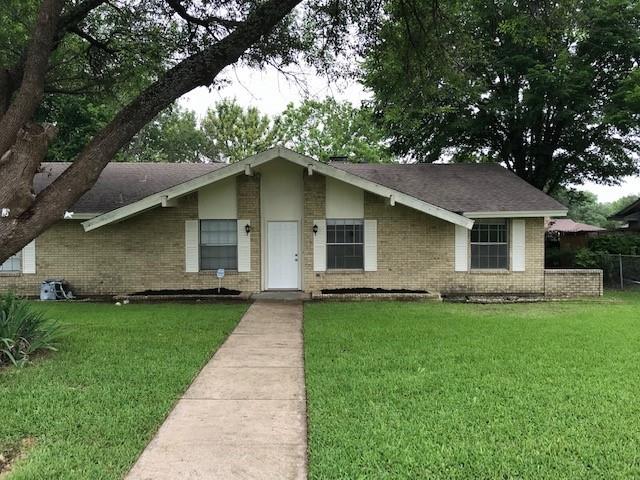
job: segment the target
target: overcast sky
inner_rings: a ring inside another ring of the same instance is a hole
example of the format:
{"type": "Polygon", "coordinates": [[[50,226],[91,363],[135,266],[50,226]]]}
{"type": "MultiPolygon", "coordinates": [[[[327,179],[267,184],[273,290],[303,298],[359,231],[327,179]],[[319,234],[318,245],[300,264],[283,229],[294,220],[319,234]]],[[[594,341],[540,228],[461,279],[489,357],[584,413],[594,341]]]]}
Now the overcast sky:
{"type": "MultiPolygon", "coordinates": [[[[224,98],[234,98],[243,106],[254,106],[263,112],[272,115],[280,114],[290,102],[299,103],[308,96],[319,99],[331,96],[339,100],[345,100],[358,105],[369,96],[358,83],[330,82],[310,72],[299,72],[296,76],[299,81],[293,81],[273,69],[258,71],[243,67],[235,67],[227,70],[224,85],[212,90],[201,88],[194,91],[182,98],[182,105],[196,112],[199,117],[203,116],[209,107],[224,98]]],[[[601,202],[609,202],[626,195],[640,194],[640,177],[627,177],[620,186],[603,186],[590,183],[577,188],[594,192],[601,202]]]]}

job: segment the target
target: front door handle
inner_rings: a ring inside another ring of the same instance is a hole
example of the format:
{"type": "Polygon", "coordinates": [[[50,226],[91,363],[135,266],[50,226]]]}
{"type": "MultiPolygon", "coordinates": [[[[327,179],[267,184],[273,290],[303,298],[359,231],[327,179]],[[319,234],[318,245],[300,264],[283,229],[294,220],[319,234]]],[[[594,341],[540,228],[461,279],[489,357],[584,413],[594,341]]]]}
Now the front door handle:
{"type": "Polygon", "coordinates": [[[297,262],[298,262],[298,253],[295,253],[294,256],[294,261],[297,262]]]}

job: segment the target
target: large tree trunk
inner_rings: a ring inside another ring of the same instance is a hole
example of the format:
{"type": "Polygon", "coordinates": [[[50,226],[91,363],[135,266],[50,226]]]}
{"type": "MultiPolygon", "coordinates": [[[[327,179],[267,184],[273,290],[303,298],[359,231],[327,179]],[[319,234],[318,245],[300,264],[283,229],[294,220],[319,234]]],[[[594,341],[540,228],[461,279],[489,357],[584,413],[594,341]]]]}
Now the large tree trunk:
{"type": "MultiPolygon", "coordinates": [[[[288,14],[299,4],[302,0],[271,0],[260,5],[250,16],[223,39],[202,51],[187,58],[168,71],[127,106],[101,131],[89,142],[67,170],[27,205],[29,196],[12,185],[3,182],[0,186],[0,198],[21,206],[7,218],[0,218],[0,264],[61,218],[75,201],[93,186],[104,168],[120,149],[139,131],[161,111],[183,95],[197,87],[210,85],[225,67],[236,62],[245,51],[270,32],[288,14]]],[[[12,104],[0,122],[19,127],[13,135],[10,131],[0,134],[0,146],[9,143],[3,152],[17,147],[16,139],[20,130],[33,115],[35,109],[27,116],[14,108],[24,85],[24,81],[12,104]]],[[[30,176],[30,186],[33,180],[32,165],[39,165],[44,157],[39,149],[34,148],[34,157],[28,160],[22,155],[11,154],[3,159],[14,176],[30,176]]],[[[49,51],[56,34],[39,22],[34,34],[32,44],[49,51]],[[43,35],[49,40],[48,47],[42,39],[43,35]]],[[[52,17],[42,12],[63,0],[44,0],[40,16],[52,17]]],[[[31,58],[35,53],[31,52],[25,64],[25,80],[29,67],[34,63],[31,58]]],[[[31,94],[37,99],[36,107],[42,97],[43,83],[38,91],[31,94]]]]}

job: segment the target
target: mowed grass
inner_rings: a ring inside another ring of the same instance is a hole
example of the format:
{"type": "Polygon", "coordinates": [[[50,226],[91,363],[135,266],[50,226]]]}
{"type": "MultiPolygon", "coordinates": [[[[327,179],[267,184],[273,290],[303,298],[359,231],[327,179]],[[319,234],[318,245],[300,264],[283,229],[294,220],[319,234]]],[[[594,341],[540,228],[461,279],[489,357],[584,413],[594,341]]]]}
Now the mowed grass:
{"type": "Polygon", "coordinates": [[[527,479],[640,478],[640,294],[607,296],[603,301],[507,305],[478,305],[399,303],[332,303],[310,304],[305,307],[305,346],[309,425],[311,479],[430,479],[523,478],[527,479]]]}
{"type": "Polygon", "coordinates": [[[160,425],[177,399],[235,325],[245,310],[247,305],[125,305],[64,303],[36,306],[62,322],[68,332],[58,352],[41,356],[33,364],[22,369],[11,368],[0,370],[0,453],[31,445],[8,476],[10,480],[27,479],[119,479],[124,475],[160,425]]]}

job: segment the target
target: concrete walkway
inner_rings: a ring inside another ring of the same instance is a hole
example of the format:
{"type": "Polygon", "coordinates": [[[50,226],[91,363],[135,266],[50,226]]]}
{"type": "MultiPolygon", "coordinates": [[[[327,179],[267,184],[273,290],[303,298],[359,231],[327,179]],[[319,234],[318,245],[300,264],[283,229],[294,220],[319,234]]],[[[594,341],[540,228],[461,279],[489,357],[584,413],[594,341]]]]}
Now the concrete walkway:
{"type": "Polygon", "coordinates": [[[232,334],[204,368],[170,414],[126,478],[130,480],[197,479],[306,479],[306,408],[303,365],[302,304],[297,302],[258,302],[251,306],[232,334]]]}

